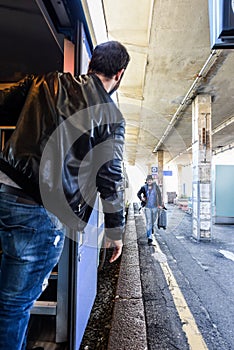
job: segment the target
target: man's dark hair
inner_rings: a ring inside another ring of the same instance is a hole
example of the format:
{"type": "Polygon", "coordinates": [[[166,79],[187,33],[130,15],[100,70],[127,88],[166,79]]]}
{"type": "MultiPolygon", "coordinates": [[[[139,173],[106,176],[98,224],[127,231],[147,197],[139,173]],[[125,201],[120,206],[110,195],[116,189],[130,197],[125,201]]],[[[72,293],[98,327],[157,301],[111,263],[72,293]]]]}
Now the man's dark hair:
{"type": "Polygon", "coordinates": [[[116,41],[109,41],[99,45],[95,47],[89,66],[88,73],[94,73],[101,74],[108,78],[112,78],[118,72],[122,69],[126,69],[130,59],[129,55],[126,49],[123,45],[116,41]]]}

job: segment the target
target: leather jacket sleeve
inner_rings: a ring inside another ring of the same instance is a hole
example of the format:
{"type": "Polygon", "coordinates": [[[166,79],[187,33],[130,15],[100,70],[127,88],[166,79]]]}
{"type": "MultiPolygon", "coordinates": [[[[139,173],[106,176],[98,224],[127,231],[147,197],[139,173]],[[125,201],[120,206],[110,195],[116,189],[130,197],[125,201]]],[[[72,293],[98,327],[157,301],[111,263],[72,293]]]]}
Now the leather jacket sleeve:
{"type": "Polygon", "coordinates": [[[13,84],[9,84],[9,88],[6,88],[0,91],[0,117],[1,115],[0,124],[2,125],[15,126],[19,117],[21,111],[25,102],[27,95],[32,83],[33,76],[27,76],[22,80],[13,84]]]}
{"type": "Polygon", "coordinates": [[[101,199],[103,208],[105,225],[105,232],[108,238],[115,240],[121,239],[124,229],[125,222],[124,215],[124,183],[122,167],[123,152],[124,138],[124,131],[125,127],[123,121],[116,129],[114,134],[109,139],[110,144],[109,153],[111,148],[112,155],[110,160],[105,163],[100,169],[97,175],[97,187],[100,194],[101,199]]]}
{"type": "Polygon", "coordinates": [[[162,197],[160,189],[158,185],[156,184],[157,197],[158,201],[157,205],[162,206],[162,197]]]}
{"type": "Polygon", "coordinates": [[[137,197],[141,200],[139,201],[142,201],[142,196],[141,195],[143,194],[145,198],[146,196],[145,189],[143,185],[137,193],[137,197]]]}

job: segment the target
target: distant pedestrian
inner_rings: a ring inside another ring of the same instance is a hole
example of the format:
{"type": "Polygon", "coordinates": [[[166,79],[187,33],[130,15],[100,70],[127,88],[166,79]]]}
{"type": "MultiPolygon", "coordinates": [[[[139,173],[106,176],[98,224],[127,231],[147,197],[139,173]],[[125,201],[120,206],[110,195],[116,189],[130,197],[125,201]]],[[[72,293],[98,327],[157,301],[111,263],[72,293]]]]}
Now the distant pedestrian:
{"type": "Polygon", "coordinates": [[[153,231],[156,226],[157,222],[156,223],[158,207],[159,209],[162,205],[162,198],[160,190],[156,182],[153,182],[153,178],[152,175],[148,175],[146,179],[146,184],[140,188],[140,189],[137,194],[137,195],[141,202],[142,207],[144,207],[145,214],[146,220],[146,232],[148,240],[148,244],[152,244],[152,235],[153,231]]]}

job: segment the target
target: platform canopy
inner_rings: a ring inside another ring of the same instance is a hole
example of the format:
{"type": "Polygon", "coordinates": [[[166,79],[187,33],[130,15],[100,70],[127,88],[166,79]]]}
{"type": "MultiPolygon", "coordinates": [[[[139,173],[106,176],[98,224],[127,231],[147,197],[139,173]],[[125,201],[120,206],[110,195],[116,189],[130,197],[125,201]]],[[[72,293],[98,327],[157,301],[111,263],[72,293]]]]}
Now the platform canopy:
{"type": "Polygon", "coordinates": [[[0,16],[1,46],[0,77],[7,74],[8,69],[15,72],[15,80],[29,65],[34,72],[34,63],[39,71],[51,69],[62,69],[62,34],[50,35],[63,27],[72,25],[74,30],[77,17],[74,15],[82,7],[90,37],[88,38],[93,46],[107,40],[118,40],[126,46],[131,56],[130,63],[117,96],[117,100],[126,120],[126,134],[125,163],[130,165],[149,166],[155,163],[158,150],[164,150],[164,165],[174,163],[180,165],[191,165],[192,127],[192,102],[198,94],[210,94],[212,98],[212,141],[213,152],[219,152],[227,148],[233,147],[234,123],[234,52],[232,48],[213,48],[211,44],[209,4],[227,3],[234,17],[231,0],[180,0],[176,1],[168,0],[59,0],[0,0],[0,16]],[[52,9],[50,18],[44,15],[52,9]],[[20,53],[16,58],[16,52],[20,53]]]}
{"type": "MultiPolygon", "coordinates": [[[[130,165],[141,164],[153,164],[157,150],[164,150],[164,159],[165,163],[172,161],[177,164],[186,165],[191,163],[192,127],[192,110],[191,103],[197,94],[212,94],[212,119],[213,151],[216,152],[233,146],[234,124],[234,50],[229,48],[214,49],[211,47],[209,13],[209,2],[202,0],[189,1],[185,0],[176,1],[142,0],[137,1],[129,0],[103,0],[101,6],[108,39],[121,41],[127,47],[131,56],[131,61],[118,94],[118,100],[127,122],[125,159],[130,165]]],[[[98,1],[85,0],[85,3],[89,5],[90,13],[98,1]]]]}

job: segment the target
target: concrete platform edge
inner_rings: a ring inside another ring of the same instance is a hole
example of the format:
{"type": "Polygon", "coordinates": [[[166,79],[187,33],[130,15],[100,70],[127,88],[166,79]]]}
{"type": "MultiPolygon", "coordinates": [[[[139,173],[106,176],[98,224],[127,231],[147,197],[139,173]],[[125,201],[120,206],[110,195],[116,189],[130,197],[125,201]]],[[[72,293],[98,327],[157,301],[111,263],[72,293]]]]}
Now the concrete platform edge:
{"type": "Polygon", "coordinates": [[[147,350],[147,344],[146,327],[144,305],[142,297],[142,292],[140,276],[139,258],[137,240],[137,236],[133,209],[131,206],[129,210],[125,234],[123,251],[121,259],[120,273],[119,275],[115,299],[115,303],[111,327],[108,346],[108,350],[147,350]]]}

